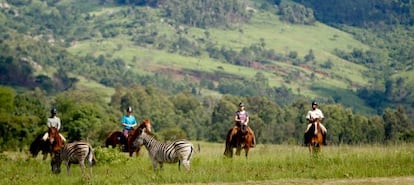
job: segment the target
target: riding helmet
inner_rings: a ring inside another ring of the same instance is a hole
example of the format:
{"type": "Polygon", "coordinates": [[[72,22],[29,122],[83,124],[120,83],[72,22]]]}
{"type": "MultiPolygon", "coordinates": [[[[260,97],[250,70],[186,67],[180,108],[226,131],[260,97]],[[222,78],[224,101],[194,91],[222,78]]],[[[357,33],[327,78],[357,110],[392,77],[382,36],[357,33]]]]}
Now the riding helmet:
{"type": "Polygon", "coordinates": [[[243,102],[240,102],[239,105],[239,107],[244,107],[245,106],[243,102]]]}
{"type": "Polygon", "coordinates": [[[126,111],[128,112],[132,112],[132,107],[130,106],[128,107],[127,107],[126,111]]]}
{"type": "Polygon", "coordinates": [[[57,115],[57,109],[56,108],[52,108],[51,110],[51,114],[55,115],[56,113],[57,115]]]}
{"type": "Polygon", "coordinates": [[[319,104],[315,101],[312,102],[312,107],[313,105],[317,105],[319,104]]]}

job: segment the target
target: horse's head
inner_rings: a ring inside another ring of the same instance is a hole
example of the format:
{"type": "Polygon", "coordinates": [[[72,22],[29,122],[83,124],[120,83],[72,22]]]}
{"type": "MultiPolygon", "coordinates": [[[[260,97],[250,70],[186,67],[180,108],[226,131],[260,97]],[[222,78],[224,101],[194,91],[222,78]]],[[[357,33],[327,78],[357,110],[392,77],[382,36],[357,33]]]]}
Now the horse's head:
{"type": "Polygon", "coordinates": [[[50,127],[48,132],[49,136],[49,141],[52,146],[52,151],[56,151],[60,150],[61,146],[62,148],[63,143],[62,138],[60,136],[58,129],[54,127],[50,127]]]}
{"type": "Polygon", "coordinates": [[[61,172],[61,168],[62,160],[60,156],[60,151],[56,152],[55,151],[52,155],[51,164],[52,172],[56,174],[59,174],[61,172]]]}
{"type": "Polygon", "coordinates": [[[137,127],[140,129],[144,129],[149,132],[151,132],[151,128],[152,128],[150,120],[146,119],[144,119],[140,125],[137,127]]]}
{"type": "Polygon", "coordinates": [[[48,131],[49,138],[49,142],[51,143],[55,142],[56,138],[59,137],[59,132],[57,128],[55,127],[50,127],[48,131]]]}
{"type": "Polygon", "coordinates": [[[141,124],[135,129],[131,130],[132,134],[130,135],[129,136],[129,140],[135,140],[143,131],[150,132],[151,132],[151,123],[148,119],[144,119],[146,120],[143,120],[141,124]]]}

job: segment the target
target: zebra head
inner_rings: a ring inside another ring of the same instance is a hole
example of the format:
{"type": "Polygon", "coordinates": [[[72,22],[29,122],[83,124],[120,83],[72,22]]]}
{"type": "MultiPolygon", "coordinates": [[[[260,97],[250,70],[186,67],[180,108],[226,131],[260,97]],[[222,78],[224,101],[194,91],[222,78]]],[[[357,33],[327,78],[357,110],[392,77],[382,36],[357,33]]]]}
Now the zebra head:
{"type": "Polygon", "coordinates": [[[53,173],[58,174],[61,172],[61,168],[62,160],[60,155],[60,151],[58,152],[56,152],[52,154],[51,165],[52,171],[53,173]]]}
{"type": "Polygon", "coordinates": [[[137,131],[139,132],[138,134],[138,138],[137,136],[134,142],[133,141],[133,146],[136,147],[142,146],[144,143],[142,136],[142,135],[146,133],[144,131],[143,129],[139,129],[139,127],[137,131]]]}

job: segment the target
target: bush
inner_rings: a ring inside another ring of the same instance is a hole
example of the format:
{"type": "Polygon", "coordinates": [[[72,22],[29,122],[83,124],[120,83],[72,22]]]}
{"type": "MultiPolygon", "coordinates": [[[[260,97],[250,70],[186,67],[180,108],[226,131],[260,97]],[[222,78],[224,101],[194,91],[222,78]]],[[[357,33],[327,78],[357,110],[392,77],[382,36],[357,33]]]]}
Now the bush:
{"type": "Polygon", "coordinates": [[[119,148],[108,148],[96,147],[95,149],[94,147],[96,162],[98,164],[113,164],[122,163],[128,160],[128,156],[125,155],[120,152],[119,148]]]}

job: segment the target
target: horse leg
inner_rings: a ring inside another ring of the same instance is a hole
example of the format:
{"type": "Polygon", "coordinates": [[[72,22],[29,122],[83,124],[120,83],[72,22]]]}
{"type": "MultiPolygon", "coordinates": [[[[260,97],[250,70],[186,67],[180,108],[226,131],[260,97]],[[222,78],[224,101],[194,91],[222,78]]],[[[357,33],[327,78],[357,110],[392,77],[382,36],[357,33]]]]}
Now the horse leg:
{"type": "Polygon", "coordinates": [[[241,145],[238,145],[236,149],[236,155],[239,156],[241,152],[242,149],[241,145]]]}
{"type": "Polygon", "coordinates": [[[309,145],[309,151],[312,155],[313,151],[313,144],[311,142],[309,145]]]}
{"type": "Polygon", "coordinates": [[[224,152],[224,155],[227,157],[232,157],[232,151],[231,150],[227,145],[224,152]]]}
{"type": "Polygon", "coordinates": [[[248,157],[248,153],[250,148],[248,145],[246,148],[245,146],[245,157],[247,158],[248,157]]]}

